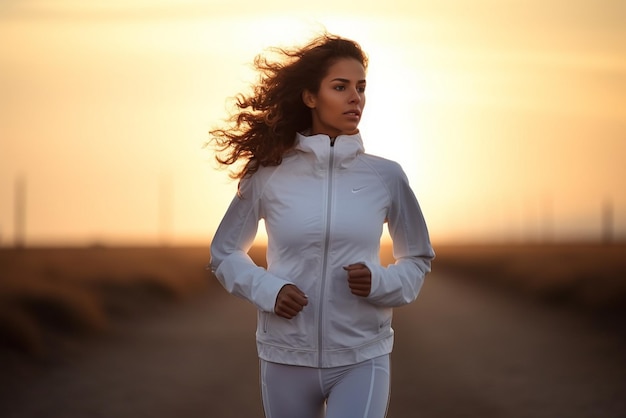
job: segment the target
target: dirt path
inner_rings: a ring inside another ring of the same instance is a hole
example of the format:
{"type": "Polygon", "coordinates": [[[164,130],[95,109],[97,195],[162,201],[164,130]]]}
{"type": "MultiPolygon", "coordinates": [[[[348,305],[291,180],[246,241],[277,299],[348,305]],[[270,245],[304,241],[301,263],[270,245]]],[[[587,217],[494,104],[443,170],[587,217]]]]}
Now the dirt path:
{"type": "MultiPolygon", "coordinates": [[[[481,286],[469,285],[462,280],[433,274],[429,279],[417,303],[395,311],[396,346],[392,359],[392,397],[389,418],[416,417],[430,418],[477,417],[487,418],[546,417],[626,417],[626,341],[594,323],[563,311],[522,300],[481,286]]],[[[110,334],[82,343],[52,364],[32,365],[3,356],[0,360],[0,418],[54,417],[87,418],[262,417],[259,394],[254,336],[255,313],[253,307],[219,290],[219,295],[206,295],[184,305],[167,308],[148,318],[136,319],[121,324],[110,334]]]]}
{"type": "Polygon", "coordinates": [[[460,278],[440,277],[432,275],[417,304],[397,310],[395,318],[396,340],[393,391],[390,417],[426,417],[430,418],[479,417],[483,418],[596,417],[626,417],[626,340],[612,329],[590,319],[565,310],[536,303],[486,287],[468,283],[460,278]]]}

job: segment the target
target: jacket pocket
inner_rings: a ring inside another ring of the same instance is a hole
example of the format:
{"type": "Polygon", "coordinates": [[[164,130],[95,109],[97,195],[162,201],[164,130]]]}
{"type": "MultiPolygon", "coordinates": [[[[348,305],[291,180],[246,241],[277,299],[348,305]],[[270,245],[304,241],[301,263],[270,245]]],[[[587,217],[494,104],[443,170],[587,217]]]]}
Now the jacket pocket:
{"type": "Polygon", "coordinates": [[[383,308],[378,310],[378,332],[383,332],[391,329],[392,319],[393,314],[391,308],[383,308]]]}
{"type": "Polygon", "coordinates": [[[270,314],[264,312],[262,313],[261,324],[262,332],[264,333],[268,333],[269,328],[270,314]]]}

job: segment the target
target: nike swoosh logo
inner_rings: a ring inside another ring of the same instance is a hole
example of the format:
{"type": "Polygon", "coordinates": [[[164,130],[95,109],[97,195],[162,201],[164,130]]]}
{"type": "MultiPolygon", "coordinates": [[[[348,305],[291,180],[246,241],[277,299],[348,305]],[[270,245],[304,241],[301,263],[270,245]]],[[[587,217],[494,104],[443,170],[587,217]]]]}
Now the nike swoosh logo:
{"type": "Polygon", "coordinates": [[[356,193],[366,188],[368,186],[362,186],[360,187],[355,187],[351,189],[352,193],[356,193]]]}

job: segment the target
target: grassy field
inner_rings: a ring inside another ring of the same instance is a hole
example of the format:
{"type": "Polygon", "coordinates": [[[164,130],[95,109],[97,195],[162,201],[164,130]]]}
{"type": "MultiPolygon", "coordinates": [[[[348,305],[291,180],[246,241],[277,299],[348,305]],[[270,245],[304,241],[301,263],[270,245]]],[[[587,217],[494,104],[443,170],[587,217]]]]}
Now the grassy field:
{"type": "MultiPolygon", "coordinates": [[[[219,285],[205,268],[209,258],[208,247],[94,248],[0,249],[0,345],[36,357],[46,356],[55,341],[105,331],[123,317],[149,312],[153,306],[184,300],[199,293],[219,290],[219,285]]],[[[626,304],[626,245],[573,245],[549,245],[437,246],[433,270],[439,273],[455,275],[462,279],[484,281],[538,300],[569,305],[590,312],[624,312],[626,304]]],[[[255,248],[250,254],[262,265],[263,248],[255,248]]],[[[391,261],[389,248],[382,251],[383,263],[391,261]]]]}
{"type": "Polygon", "coordinates": [[[209,285],[214,284],[211,276],[204,268],[209,258],[208,248],[117,248],[96,247],[82,248],[0,249],[0,344],[34,356],[45,356],[51,343],[60,339],[105,331],[121,318],[146,312],[158,305],[184,300],[196,293],[206,291],[209,285]]]}
{"type": "Polygon", "coordinates": [[[555,244],[553,245],[509,245],[443,246],[437,248],[437,258],[433,267],[443,272],[456,274],[471,279],[484,281],[543,301],[567,305],[592,313],[626,313],[626,244],[603,245],[599,244],[555,244]]]}

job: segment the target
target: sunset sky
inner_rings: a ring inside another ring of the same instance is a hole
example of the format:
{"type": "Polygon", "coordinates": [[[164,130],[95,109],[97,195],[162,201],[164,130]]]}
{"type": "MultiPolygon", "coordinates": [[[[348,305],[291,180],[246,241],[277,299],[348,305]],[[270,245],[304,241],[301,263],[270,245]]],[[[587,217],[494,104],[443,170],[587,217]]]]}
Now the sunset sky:
{"type": "Polygon", "coordinates": [[[225,171],[217,170],[210,150],[203,147],[209,130],[227,116],[228,98],[246,89],[255,76],[248,64],[266,47],[300,45],[323,29],[358,41],[370,56],[367,101],[361,129],[367,152],[396,160],[404,166],[424,212],[434,242],[600,240],[604,221],[612,213],[614,237],[626,240],[626,2],[622,0],[526,0],[363,1],[153,0],[5,0],[0,3],[0,246],[14,245],[17,183],[26,191],[26,245],[139,244],[207,244],[237,187],[225,171]]]}

